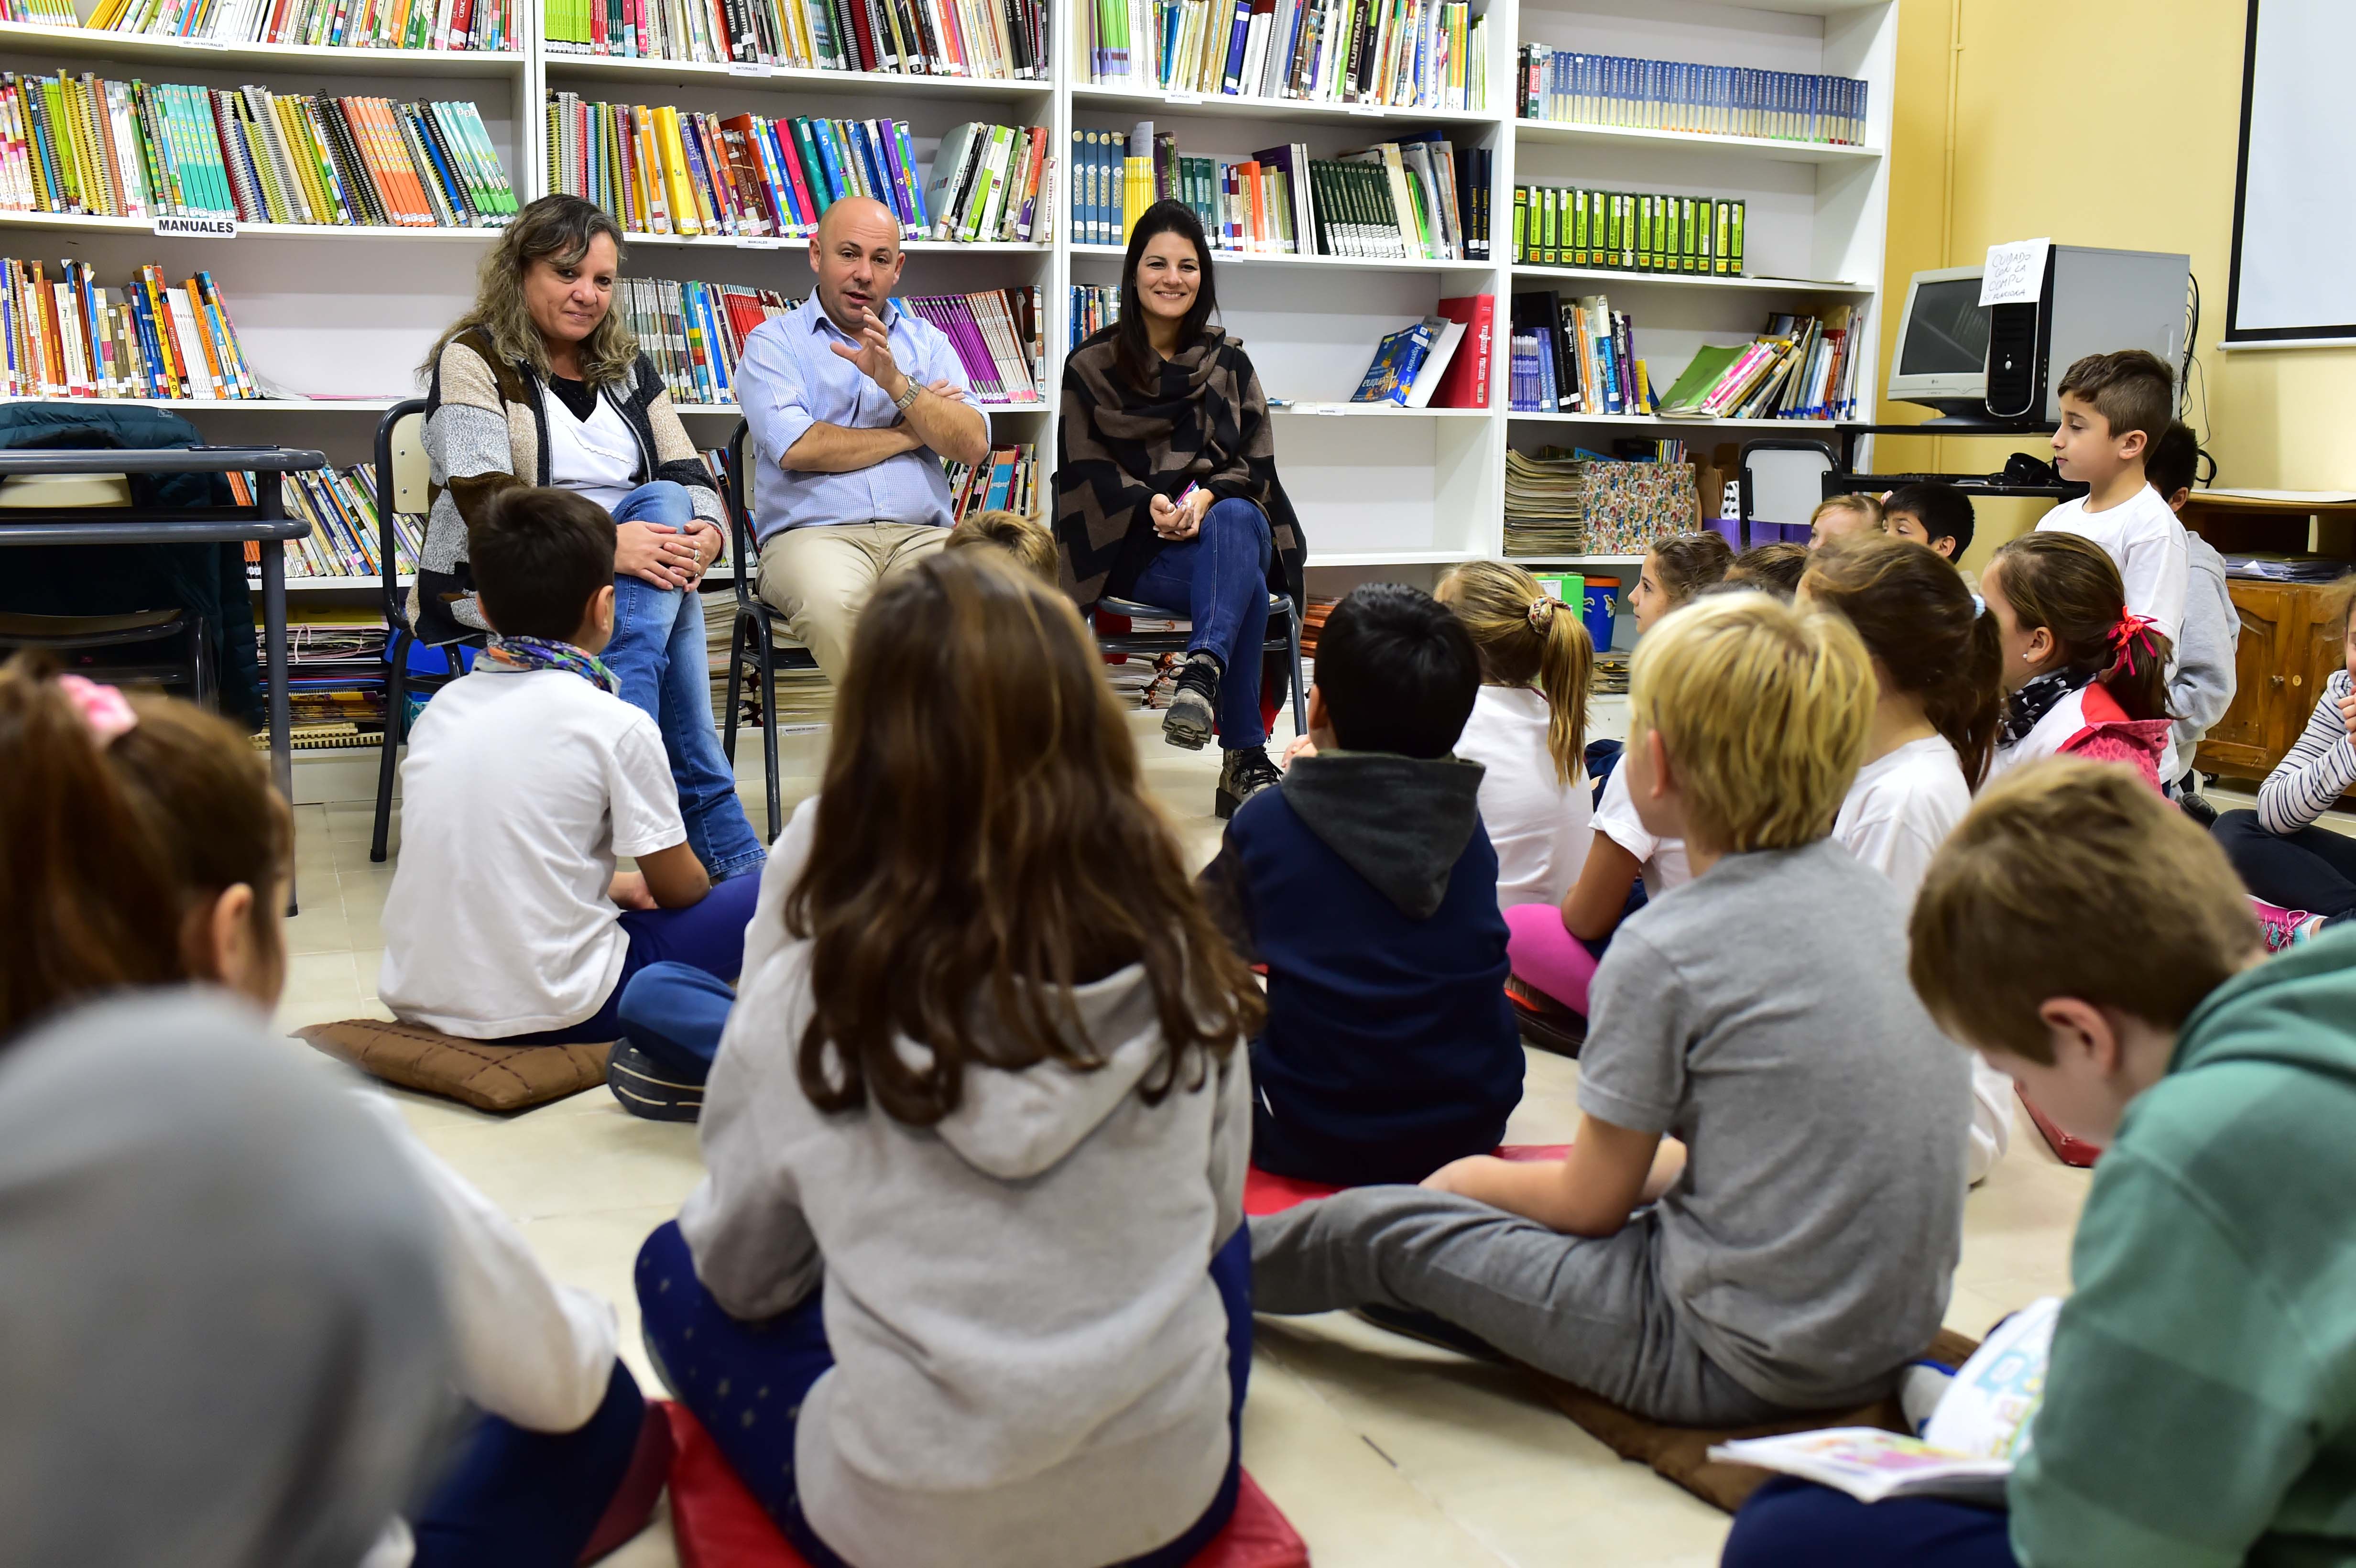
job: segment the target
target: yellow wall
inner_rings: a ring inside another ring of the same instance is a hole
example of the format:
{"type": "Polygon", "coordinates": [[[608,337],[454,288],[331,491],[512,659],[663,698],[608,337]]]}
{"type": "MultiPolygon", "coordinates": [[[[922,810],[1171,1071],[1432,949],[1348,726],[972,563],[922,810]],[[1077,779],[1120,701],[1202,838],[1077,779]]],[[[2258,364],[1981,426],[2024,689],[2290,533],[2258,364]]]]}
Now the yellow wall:
{"type": "MultiPolygon", "coordinates": [[[[2215,345],[2223,329],[2230,263],[2245,5],[2239,0],[1901,0],[1883,327],[1884,377],[1907,282],[1915,270],[1976,261],[1991,243],[2040,236],[2078,245],[2188,252],[2204,299],[2190,417],[2219,464],[2219,485],[2302,489],[2356,488],[2356,348],[2222,352],[2215,345]]],[[[1880,470],[1992,471],[2010,450],[2043,450],[2042,437],[2002,441],[1884,438],[1875,458],[1880,470]]],[[[2032,522],[2042,503],[1987,502],[1972,561],[2032,522]]],[[[1887,406],[1890,420],[1931,416],[1908,405],[1887,406]]]]}

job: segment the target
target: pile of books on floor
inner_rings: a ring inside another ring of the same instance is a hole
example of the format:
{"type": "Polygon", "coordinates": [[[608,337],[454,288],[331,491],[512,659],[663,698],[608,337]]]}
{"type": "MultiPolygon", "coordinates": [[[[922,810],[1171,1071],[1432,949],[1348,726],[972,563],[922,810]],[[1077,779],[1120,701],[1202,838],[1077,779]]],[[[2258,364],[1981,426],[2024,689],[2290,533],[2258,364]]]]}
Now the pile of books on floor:
{"type": "Polygon", "coordinates": [[[1549,448],[1534,456],[1509,447],[1506,453],[1504,517],[1504,553],[1508,556],[1568,556],[1588,552],[1584,512],[1585,468],[1580,461],[1549,448]]]}
{"type": "Polygon", "coordinates": [[[769,119],[748,113],[725,117],[673,108],[586,101],[570,91],[550,92],[545,130],[552,188],[587,199],[615,216],[628,231],[660,235],[803,238],[814,233],[824,209],[844,196],[873,197],[897,215],[904,239],[964,241],[1044,240],[1054,173],[1045,128],[962,123],[943,135],[928,180],[918,168],[909,126],[894,120],[769,119]]]}
{"type": "Polygon", "coordinates": [[[1119,321],[1121,290],[1119,286],[1072,284],[1069,288],[1069,331],[1067,347],[1076,347],[1085,339],[1119,321]]]}
{"type": "MultiPolygon", "coordinates": [[[[374,464],[358,464],[349,468],[284,475],[282,491],[286,516],[310,520],[313,532],[284,546],[285,571],[289,579],[331,577],[380,578],[382,572],[380,528],[374,497],[374,464]]],[[[424,523],[423,514],[394,514],[395,575],[413,575],[422,549],[424,523]]],[[[249,579],[258,580],[257,547],[250,546],[249,579]]]]}
{"type": "Polygon", "coordinates": [[[1690,275],[1744,276],[1747,204],[1744,199],[1625,192],[1537,185],[1516,185],[1514,193],[1513,259],[1518,263],[1690,275]]]}
{"type": "Polygon", "coordinates": [[[675,0],[670,4],[648,4],[646,0],[549,0],[543,24],[546,47],[555,54],[580,54],[981,80],[1043,80],[1048,75],[1049,18],[1045,0],[675,0]]]}
{"type": "Polygon", "coordinates": [[[0,208],[129,217],[190,216],[308,225],[399,227],[481,227],[503,224],[519,206],[475,103],[395,101],[381,98],[279,94],[253,86],[235,90],[0,73],[0,208]]]}
{"type": "Polygon", "coordinates": [[[1612,127],[1746,136],[1820,144],[1862,145],[1867,131],[1868,83],[1859,79],[1607,56],[1525,42],[1517,52],[1516,112],[1521,119],[1612,127]]]}
{"type": "Polygon", "coordinates": [[[101,288],[90,263],[61,260],[53,274],[42,262],[0,260],[0,334],[5,340],[5,395],[12,397],[232,400],[261,398],[224,303],[208,272],[172,287],[157,265],[144,266],[120,289],[101,288]]]}
{"type": "MultiPolygon", "coordinates": [[[[380,744],[386,726],[387,686],[384,656],[388,632],[376,610],[307,607],[286,626],[291,744],[296,751],[380,744]]],[[[267,658],[266,634],[256,626],[257,664],[267,658]]],[[[252,737],[257,749],[268,746],[267,730],[252,737]]]]}
{"type": "Polygon", "coordinates": [[[1633,320],[1624,313],[1613,313],[1605,295],[1564,297],[1552,291],[1531,291],[1512,295],[1509,410],[1523,412],[1571,412],[1620,415],[1650,411],[1659,408],[1646,361],[1635,355],[1633,320]]]}
{"type": "Polygon", "coordinates": [[[1745,346],[1704,346],[1659,400],[1658,412],[1676,417],[1826,420],[1848,416],[1856,403],[1857,357],[1848,350],[1862,324],[1862,305],[1830,308],[1823,316],[1772,314],[1762,333],[1745,346]]]}
{"type": "Polygon", "coordinates": [[[1591,665],[1590,695],[1624,695],[1629,691],[1630,652],[1605,649],[1595,652],[1591,665]]]}
{"type": "Polygon", "coordinates": [[[1038,485],[1038,468],[1032,444],[995,446],[985,463],[970,465],[946,460],[942,464],[952,491],[952,517],[958,521],[982,510],[1008,510],[1033,519],[1041,515],[1043,498],[1038,485]]]}
{"type": "MultiPolygon", "coordinates": [[[[830,721],[835,695],[831,681],[799,644],[786,641],[773,644],[774,689],[766,695],[780,729],[807,728],[830,721]]],[[[701,592],[713,714],[723,729],[727,721],[727,690],[736,604],[732,586],[707,586],[701,592]]],[[[739,683],[739,755],[745,745],[759,746],[764,698],[757,678],[749,667],[739,683]]],[[[785,636],[781,622],[776,635],[785,636]]]]}
{"type": "Polygon", "coordinates": [[[1079,42],[1090,84],[1212,96],[1240,96],[1478,112],[1486,107],[1486,27],[1463,0],[1253,0],[1248,5],[1223,0],[1099,0],[1078,7],[1079,42]]]}
{"type": "Polygon", "coordinates": [[[1132,224],[1158,199],[1177,199],[1196,211],[1215,250],[1249,253],[1446,260],[1485,259],[1490,155],[1486,149],[1458,149],[1439,132],[1428,132],[1324,160],[1312,160],[1304,143],[1263,149],[1240,161],[1181,155],[1174,133],[1158,133],[1149,120],[1129,132],[1075,130],[1073,218],[1076,237],[1083,243],[1125,243],[1132,224]]]}
{"type": "Polygon", "coordinates": [[[103,0],[86,26],[94,30],[236,43],[259,43],[411,50],[520,50],[525,45],[518,27],[513,0],[103,0]]]}

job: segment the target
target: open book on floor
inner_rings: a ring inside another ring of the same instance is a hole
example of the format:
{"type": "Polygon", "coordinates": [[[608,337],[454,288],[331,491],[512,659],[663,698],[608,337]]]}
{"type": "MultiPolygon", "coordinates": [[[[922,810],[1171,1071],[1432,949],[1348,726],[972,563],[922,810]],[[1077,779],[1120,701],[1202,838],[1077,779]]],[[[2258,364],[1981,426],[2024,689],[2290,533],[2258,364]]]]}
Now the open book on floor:
{"type": "Polygon", "coordinates": [[[1710,1448],[1710,1458],[1747,1464],[1819,1483],[1871,1504],[1890,1497],[1928,1496],[1999,1505],[2014,1460],[2029,1447],[2031,1420],[2041,1400],[2059,1297],[2041,1298],[1997,1326],[1955,1375],[1917,1439],[1870,1427],[1844,1427],[1731,1442],[1710,1448]]]}

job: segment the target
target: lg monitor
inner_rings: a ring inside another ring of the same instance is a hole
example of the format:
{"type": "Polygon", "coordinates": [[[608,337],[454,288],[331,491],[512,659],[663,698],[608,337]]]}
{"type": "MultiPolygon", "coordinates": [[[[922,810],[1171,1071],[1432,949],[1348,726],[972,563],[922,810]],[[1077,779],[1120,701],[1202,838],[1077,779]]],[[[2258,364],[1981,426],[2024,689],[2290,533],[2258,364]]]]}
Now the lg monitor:
{"type": "Polygon", "coordinates": [[[1886,390],[1890,400],[1926,405],[1950,416],[1985,419],[1990,310],[1978,304],[1984,268],[1977,265],[1921,272],[1912,274],[1899,326],[1897,346],[1886,390]]]}

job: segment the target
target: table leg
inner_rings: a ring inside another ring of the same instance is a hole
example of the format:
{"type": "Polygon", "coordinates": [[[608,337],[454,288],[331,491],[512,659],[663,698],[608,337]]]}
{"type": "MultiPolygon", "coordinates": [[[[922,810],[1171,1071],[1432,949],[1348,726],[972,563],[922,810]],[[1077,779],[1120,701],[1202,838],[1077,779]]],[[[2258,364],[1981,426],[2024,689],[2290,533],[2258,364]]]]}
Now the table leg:
{"type": "MultiPolygon", "coordinates": [[[[285,583],[282,541],[271,539],[261,542],[261,561],[263,592],[268,726],[273,780],[291,807],[293,801],[291,762],[291,720],[288,684],[285,583]]],[[[298,913],[299,898],[290,872],[288,916],[298,913]]],[[[264,480],[274,482],[276,475],[267,475],[264,480]]]]}

